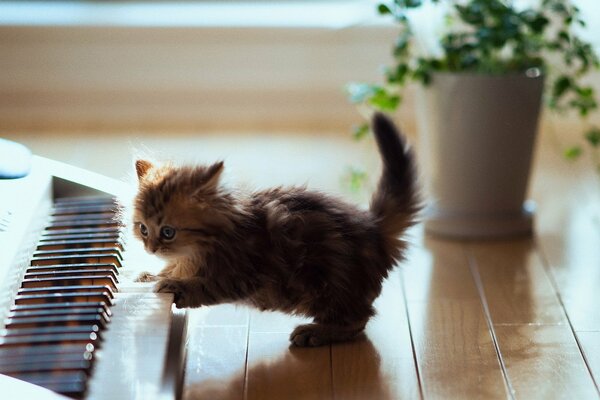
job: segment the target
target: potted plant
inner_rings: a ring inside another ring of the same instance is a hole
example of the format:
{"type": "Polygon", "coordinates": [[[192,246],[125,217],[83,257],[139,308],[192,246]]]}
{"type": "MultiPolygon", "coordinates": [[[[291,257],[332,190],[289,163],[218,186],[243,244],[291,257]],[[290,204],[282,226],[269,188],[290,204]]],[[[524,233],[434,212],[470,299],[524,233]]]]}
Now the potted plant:
{"type": "MultiPolygon", "coordinates": [[[[593,88],[583,83],[581,78],[600,64],[591,46],[576,35],[575,28],[586,26],[577,7],[565,0],[538,0],[536,6],[518,8],[511,0],[396,0],[377,5],[380,14],[391,16],[398,25],[399,33],[393,49],[394,65],[385,69],[384,84],[354,83],[347,86],[351,101],[369,109],[392,112],[400,106],[404,89],[411,82],[419,83],[417,102],[418,125],[427,191],[432,200],[427,208],[425,228],[431,233],[457,237],[491,237],[532,232],[532,209],[525,199],[540,106],[543,97],[551,109],[560,112],[574,110],[583,118],[598,107],[593,88]],[[432,49],[427,53],[415,42],[423,40],[414,25],[414,13],[426,8],[429,13],[443,13],[444,22],[432,49]]],[[[587,149],[597,157],[600,150],[600,129],[591,125],[583,134],[587,149]]],[[[572,159],[578,157],[585,148],[573,145],[565,154],[572,159]]],[[[355,136],[360,137],[369,131],[367,125],[363,124],[356,129],[355,136]]],[[[596,168],[600,168],[600,160],[596,159],[596,168]]]]}

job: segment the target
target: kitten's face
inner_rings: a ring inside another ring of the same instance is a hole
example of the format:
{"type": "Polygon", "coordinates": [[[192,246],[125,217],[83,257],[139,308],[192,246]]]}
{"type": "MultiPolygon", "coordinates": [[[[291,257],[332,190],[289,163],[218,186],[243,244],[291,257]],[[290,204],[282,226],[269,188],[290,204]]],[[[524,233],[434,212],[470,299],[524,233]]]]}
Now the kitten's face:
{"type": "Polygon", "coordinates": [[[146,251],[164,258],[190,257],[197,253],[202,247],[211,243],[215,230],[219,228],[219,215],[214,206],[218,199],[217,187],[219,176],[224,166],[221,162],[209,167],[177,168],[166,166],[156,167],[146,161],[139,160],[136,165],[139,182],[139,189],[134,202],[134,235],[144,243],[146,251]]]}
{"type": "Polygon", "coordinates": [[[156,214],[150,215],[146,215],[138,212],[134,213],[134,233],[136,237],[142,241],[147,252],[158,255],[163,258],[175,258],[191,256],[197,251],[198,245],[207,240],[210,235],[202,223],[202,219],[197,215],[185,217],[187,213],[169,212],[171,208],[182,207],[172,202],[165,205],[165,209],[160,211],[156,214]],[[202,233],[206,230],[206,234],[202,233]]]}

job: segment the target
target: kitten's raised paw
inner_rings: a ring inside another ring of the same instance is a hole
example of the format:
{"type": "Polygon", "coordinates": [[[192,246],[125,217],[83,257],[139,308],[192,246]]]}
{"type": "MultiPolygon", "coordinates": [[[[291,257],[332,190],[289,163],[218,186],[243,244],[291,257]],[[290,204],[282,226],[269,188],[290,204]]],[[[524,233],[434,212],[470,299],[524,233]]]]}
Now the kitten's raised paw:
{"type": "Polygon", "coordinates": [[[181,280],[168,278],[164,278],[159,280],[155,286],[154,291],[157,293],[172,293],[174,296],[174,302],[177,308],[183,308],[190,307],[187,300],[185,286],[181,280]]]}
{"type": "Polygon", "coordinates": [[[315,347],[323,345],[329,343],[329,340],[322,335],[322,331],[321,327],[317,324],[306,324],[297,326],[291,334],[290,339],[293,345],[300,347],[315,347]]]}
{"type": "Polygon", "coordinates": [[[135,282],[153,282],[158,281],[159,277],[149,272],[141,272],[135,280],[135,282]]]}

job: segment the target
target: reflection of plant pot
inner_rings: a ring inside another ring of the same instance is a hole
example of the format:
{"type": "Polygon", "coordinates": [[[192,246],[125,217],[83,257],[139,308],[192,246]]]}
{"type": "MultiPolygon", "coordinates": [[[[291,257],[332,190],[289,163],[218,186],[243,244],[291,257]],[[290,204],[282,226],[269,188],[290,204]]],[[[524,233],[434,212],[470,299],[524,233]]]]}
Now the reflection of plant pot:
{"type": "Polygon", "coordinates": [[[543,84],[543,76],[530,77],[522,75],[491,76],[487,75],[442,73],[434,75],[430,85],[419,91],[417,108],[423,167],[425,173],[427,192],[431,199],[426,215],[425,230],[430,233],[455,237],[493,237],[532,233],[533,205],[525,200],[540,107],[543,84]]]}

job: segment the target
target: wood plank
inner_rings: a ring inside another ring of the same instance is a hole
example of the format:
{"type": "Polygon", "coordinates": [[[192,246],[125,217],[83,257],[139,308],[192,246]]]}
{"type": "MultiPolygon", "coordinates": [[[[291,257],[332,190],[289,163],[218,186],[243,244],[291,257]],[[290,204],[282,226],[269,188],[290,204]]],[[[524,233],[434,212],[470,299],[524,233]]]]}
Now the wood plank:
{"type": "Polygon", "coordinates": [[[424,399],[463,399],[470,398],[505,399],[507,394],[501,369],[479,299],[471,300],[444,299],[425,302],[409,302],[409,309],[411,325],[422,384],[424,399]]]}
{"type": "Polygon", "coordinates": [[[562,307],[541,260],[531,240],[526,239],[493,242],[471,243],[467,246],[467,252],[480,276],[492,320],[494,325],[505,324],[568,324],[562,307]]]}
{"type": "Polygon", "coordinates": [[[191,326],[188,335],[186,372],[185,377],[183,399],[188,400],[208,399],[227,400],[242,399],[244,391],[247,333],[247,327],[219,327],[191,326]]]}
{"type": "Polygon", "coordinates": [[[317,348],[296,348],[290,346],[289,335],[296,326],[300,324],[311,322],[311,319],[289,315],[279,312],[262,312],[256,309],[250,309],[250,320],[245,395],[244,399],[332,399],[331,368],[331,349],[329,345],[317,348]]]}
{"type": "Polygon", "coordinates": [[[252,308],[250,310],[250,331],[257,333],[275,333],[290,334],[296,326],[312,322],[312,319],[299,316],[285,314],[281,312],[262,311],[252,308]]]}
{"type": "Polygon", "coordinates": [[[600,307],[600,298],[598,291],[600,284],[600,227],[595,228],[589,214],[585,220],[582,215],[569,222],[564,228],[554,233],[544,233],[540,235],[538,240],[541,253],[543,254],[561,297],[568,315],[575,331],[586,330],[600,330],[600,313],[597,312],[600,307]]]}
{"type": "Polygon", "coordinates": [[[243,305],[233,304],[221,304],[212,306],[198,308],[189,310],[190,320],[190,328],[192,324],[196,327],[241,327],[248,328],[249,324],[249,317],[251,310],[249,307],[243,305]]]}
{"type": "Polygon", "coordinates": [[[496,333],[504,361],[514,389],[516,398],[531,399],[585,399],[598,398],[598,393],[596,389],[572,334],[567,326],[531,325],[496,326],[496,333]]]}
{"type": "MultiPolygon", "coordinates": [[[[335,399],[414,399],[420,396],[418,376],[413,356],[410,334],[405,309],[400,269],[395,269],[384,284],[381,296],[374,302],[378,313],[367,325],[365,338],[354,342],[332,345],[333,390],[335,399]]],[[[414,265],[408,260],[407,268],[414,265]]]]}
{"type": "Polygon", "coordinates": [[[465,253],[464,243],[459,241],[449,241],[436,239],[432,237],[424,237],[422,245],[418,244],[412,247],[408,253],[407,258],[409,262],[404,268],[404,272],[406,296],[408,301],[427,301],[435,299],[478,299],[479,295],[473,281],[465,253]]]}
{"type": "Polygon", "coordinates": [[[248,357],[245,399],[332,399],[330,345],[316,348],[289,348],[288,332],[250,332],[248,351],[248,357]]]}
{"type": "Polygon", "coordinates": [[[600,383],[600,331],[584,331],[576,333],[584,355],[586,359],[588,367],[595,380],[597,387],[600,383]]]}
{"type": "Polygon", "coordinates": [[[189,310],[186,372],[184,382],[183,400],[210,399],[243,399],[247,349],[247,340],[249,320],[249,311],[247,307],[230,304],[225,304],[189,310]]]}
{"type": "Polygon", "coordinates": [[[536,227],[536,242],[559,292],[570,320],[575,331],[588,330],[600,330],[600,316],[597,311],[600,307],[600,297],[597,292],[600,287],[600,212],[600,192],[598,184],[598,175],[588,160],[576,163],[565,163],[558,151],[548,151],[555,148],[547,146],[540,153],[540,166],[537,170],[537,177],[534,181],[533,193],[539,200],[539,208],[536,227]]]}
{"type": "Polygon", "coordinates": [[[505,382],[486,319],[479,294],[471,274],[463,242],[455,241],[444,241],[431,238],[426,238],[425,247],[414,249],[409,256],[411,263],[416,263],[413,268],[406,268],[404,272],[410,323],[421,380],[424,398],[444,399],[453,398],[507,398],[505,382]]]}

